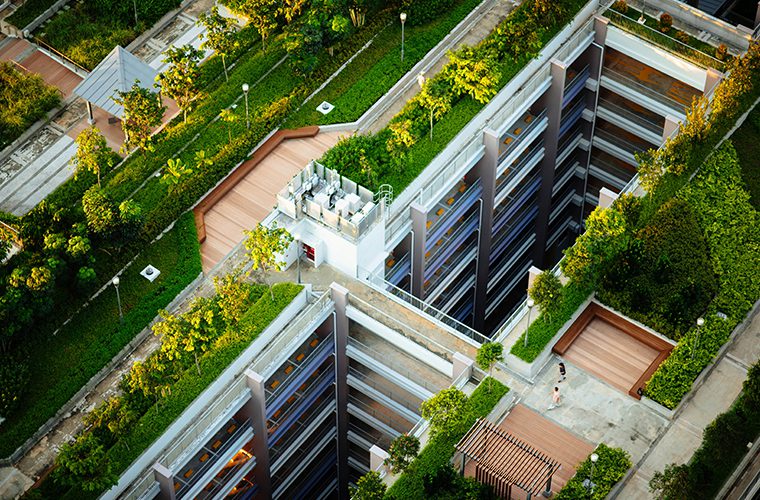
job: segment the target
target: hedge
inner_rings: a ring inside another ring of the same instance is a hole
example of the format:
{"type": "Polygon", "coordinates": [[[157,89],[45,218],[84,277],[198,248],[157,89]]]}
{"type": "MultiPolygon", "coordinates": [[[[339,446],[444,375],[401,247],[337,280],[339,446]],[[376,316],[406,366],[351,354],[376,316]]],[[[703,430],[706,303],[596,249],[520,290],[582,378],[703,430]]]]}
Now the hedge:
{"type": "Polygon", "coordinates": [[[755,441],[760,435],[760,379],[760,362],[756,362],[749,370],[747,378],[743,385],[743,392],[729,410],[721,414],[705,428],[702,442],[687,465],[688,471],[685,495],[690,498],[713,498],[747,453],[746,443],[755,441]]]}
{"type": "Polygon", "coordinates": [[[433,474],[449,464],[455,452],[454,447],[472,426],[478,418],[486,417],[503,396],[508,392],[509,388],[498,381],[487,376],[479,385],[468,400],[469,411],[458,432],[451,434],[440,434],[430,440],[425,447],[409,466],[406,470],[386,492],[385,498],[402,500],[426,498],[423,479],[426,475],[433,474]],[[489,393],[489,379],[492,383],[489,393]]]}
{"type": "Polygon", "coordinates": [[[756,107],[750,114],[747,120],[731,137],[736,149],[742,171],[742,176],[750,196],[750,201],[756,210],[760,210],[760,168],[757,168],[757,159],[760,158],[760,108],[756,107]]]}
{"type": "Polygon", "coordinates": [[[528,346],[524,347],[524,332],[511,348],[510,353],[527,362],[533,362],[562,327],[573,315],[594,290],[590,288],[581,286],[571,282],[562,288],[561,302],[556,313],[549,317],[543,312],[532,322],[527,331],[528,339],[528,346]]]}
{"type": "Polygon", "coordinates": [[[705,323],[698,333],[696,326],[686,333],[669,357],[652,376],[646,387],[646,396],[671,409],[677,406],[703,368],[712,362],[714,356],[729,337],[732,331],[745,317],[760,296],[760,282],[757,278],[757,271],[760,267],[760,216],[750,203],[748,193],[744,190],[736,153],[731,143],[727,142],[706,161],[692,182],[677,195],[690,204],[706,237],[714,269],[718,276],[719,290],[704,315],[705,323]],[[720,312],[727,316],[725,320],[716,315],[720,312]]]}
{"type": "Polygon", "coordinates": [[[592,464],[590,457],[583,461],[576,469],[576,473],[557,494],[556,500],[568,500],[585,499],[604,500],[617,482],[621,480],[632,465],[629,454],[621,448],[612,448],[602,443],[593,451],[598,455],[598,459],[593,468],[593,478],[592,474],[592,464]],[[593,494],[589,493],[583,485],[584,479],[590,479],[595,484],[593,494]]]}
{"type": "Polygon", "coordinates": [[[125,321],[120,325],[115,292],[109,287],[79,313],[54,336],[38,333],[30,352],[30,367],[35,375],[31,379],[19,409],[0,425],[3,437],[0,441],[0,456],[8,456],[51,417],[128,343],[155,318],[157,310],[165,307],[190,283],[201,273],[199,246],[192,212],[180,218],[172,230],[144,250],[121,276],[120,295],[125,321]],[[162,272],[154,282],[148,283],[139,273],[148,263],[155,266],[162,272]]]}

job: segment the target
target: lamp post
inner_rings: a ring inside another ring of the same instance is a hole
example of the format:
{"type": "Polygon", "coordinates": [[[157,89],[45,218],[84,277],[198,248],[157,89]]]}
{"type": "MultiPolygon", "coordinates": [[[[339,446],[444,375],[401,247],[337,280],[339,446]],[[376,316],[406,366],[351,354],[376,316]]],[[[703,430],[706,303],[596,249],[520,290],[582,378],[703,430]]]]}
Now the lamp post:
{"type": "Polygon", "coordinates": [[[246,116],[246,124],[248,130],[250,127],[249,113],[248,96],[249,86],[246,82],[242,85],[242,89],[244,93],[245,98],[246,116]]]}
{"type": "Polygon", "coordinates": [[[535,303],[533,299],[529,297],[527,301],[528,312],[527,321],[524,334],[524,347],[527,347],[528,343],[528,331],[530,324],[531,313],[533,306],[534,308],[535,303]]]}
{"type": "Polygon", "coordinates": [[[133,0],[133,4],[135,21],[136,27],[138,23],[137,7],[136,4],[136,0],[133,0]]]}
{"type": "Polygon", "coordinates": [[[403,63],[404,57],[404,30],[405,22],[407,18],[407,14],[403,12],[401,13],[400,14],[400,20],[402,25],[401,50],[401,60],[403,63]]]}
{"type": "Polygon", "coordinates": [[[699,343],[699,340],[701,328],[704,324],[705,321],[703,317],[699,317],[696,321],[697,327],[694,345],[692,350],[691,357],[693,359],[694,359],[695,353],[699,343]]]}
{"type": "Polygon", "coordinates": [[[296,244],[297,256],[296,260],[297,262],[297,283],[301,285],[301,264],[300,266],[301,258],[301,235],[297,233],[293,235],[296,244]]]}
{"type": "Polygon", "coordinates": [[[582,484],[587,491],[592,495],[595,485],[593,481],[593,477],[595,465],[599,457],[597,453],[592,453],[590,457],[591,463],[592,463],[591,468],[590,477],[584,480],[582,484]]]}
{"type": "Polygon", "coordinates": [[[112,280],[112,284],[114,285],[116,292],[118,308],[119,310],[120,324],[123,324],[123,314],[120,299],[119,288],[120,280],[118,276],[115,276],[112,280]]]}

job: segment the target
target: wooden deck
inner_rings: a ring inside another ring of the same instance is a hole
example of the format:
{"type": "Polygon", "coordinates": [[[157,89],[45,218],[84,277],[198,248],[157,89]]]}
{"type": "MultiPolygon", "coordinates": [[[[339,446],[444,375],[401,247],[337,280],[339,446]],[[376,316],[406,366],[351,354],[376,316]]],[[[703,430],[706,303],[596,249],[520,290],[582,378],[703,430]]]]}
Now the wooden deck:
{"type": "Polygon", "coordinates": [[[302,139],[289,139],[281,143],[227,194],[205,213],[206,238],[201,247],[201,252],[204,272],[208,272],[232,250],[243,238],[243,230],[251,229],[271,212],[276,203],[276,194],[284,188],[292,177],[304,168],[309,161],[321,157],[324,152],[335,144],[344,133],[330,132],[332,133],[320,133],[314,137],[302,139]]]}
{"type": "Polygon", "coordinates": [[[641,375],[659,355],[659,351],[642,343],[622,330],[596,316],[586,327],[583,332],[573,343],[565,354],[565,359],[600,378],[626,393],[634,385],[641,375]]]}
{"type": "Polygon", "coordinates": [[[632,322],[615,312],[595,302],[591,302],[554,346],[552,350],[580,368],[596,376],[640,400],[640,391],[660,364],[667,358],[674,347],[673,343],[632,322]]]}
{"type": "MultiPolygon", "coordinates": [[[[561,467],[554,475],[552,481],[552,491],[557,492],[564,486],[575,473],[577,465],[588,457],[596,446],[580,438],[525,406],[519,403],[510,412],[498,427],[507,432],[560,463],[561,467]]],[[[512,490],[512,500],[525,500],[526,494],[515,486],[512,490]]],[[[469,477],[474,477],[475,462],[468,462],[464,474],[469,477]]]]}
{"type": "Polygon", "coordinates": [[[501,423],[500,428],[523,440],[561,463],[561,468],[554,474],[552,482],[552,490],[557,493],[569,480],[575,474],[576,466],[590,455],[596,446],[580,438],[525,406],[518,403],[501,423]]]}

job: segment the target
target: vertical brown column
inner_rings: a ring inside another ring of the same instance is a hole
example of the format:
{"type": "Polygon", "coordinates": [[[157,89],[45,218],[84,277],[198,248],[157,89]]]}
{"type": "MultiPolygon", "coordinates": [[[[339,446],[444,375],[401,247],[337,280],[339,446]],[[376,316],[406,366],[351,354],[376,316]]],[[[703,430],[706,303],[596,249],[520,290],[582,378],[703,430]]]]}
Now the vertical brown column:
{"type": "Polygon", "coordinates": [[[348,417],[347,407],[348,399],[347,375],[348,371],[347,345],[349,334],[349,319],[345,313],[349,302],[349,290],[333,282],[330,287],[331,298],[335,304],[335,355],[336,377],[337,427],[338,442],[337,446],[338,460],[338,492],[340,500],[348,500],[349,496],[348,485],[348,417]]]}
{"type": "Polygon", "coordinates": [[[424,260],[427,227],[426,229],[427,214],[422,206],[415,202],[410,205],[412,224],[412,265],[411,288],[411,293],[416,297],[424,300],[424,290],[423,290],[425,262],[424,260]]]}
{"type": "Polygon", "coordinates": [[[480,179],[483,190],[481,196],[481,212],[479,242],[477,261],[477,272],[475,289],[474,312],[473,328],[482,333],[485,326],[485,319],[487,304],[487,290],[490,265],[489,259],[491,248],[496,175],[498,163],[499,149],[499,139],[494,131],[490,129],[485,129],[483,138],[485,149],[484,157],[479,160],[475,167],[476,174],[480,179]]]}
{"type": "Polygon", "coordinates": [[[251,392],[251,399],[244,405],[244,411],[251,422],[254,431],[253,446],[253,452],[256,459],[256,464],[253,470],[256,481],[259,487],[259,493],[262,498],[271,498],[272,493],[268,441],[268,436],[266,412],[266,395],[264,387],[265,379],[259,374],[249,369],[245,371],[246,383],[251,392]]]}

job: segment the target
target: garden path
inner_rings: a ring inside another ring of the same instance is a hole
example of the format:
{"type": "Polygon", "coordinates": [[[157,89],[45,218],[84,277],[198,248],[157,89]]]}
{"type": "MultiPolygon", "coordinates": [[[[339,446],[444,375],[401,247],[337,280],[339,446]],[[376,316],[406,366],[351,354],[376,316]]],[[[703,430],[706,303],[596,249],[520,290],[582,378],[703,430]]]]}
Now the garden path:
{"type": "MultiPolygon", "coordinates": [[[[445,47],[439,52],[437,60],[430,69],[425,72],[425,78],[431,78],[440,72],[443,67],[448,61],[446,54],[447,50],[455,50],[462,45],[474,45],[482,40],[513,10],[521,3],[520,1],[506,0],[498,0],[493,3],[480,21],[474,24],[462,38],[456,47],[445,47]]],[[[395,96],[392,104],[366,129],[374,133],[384,128],[391,119],[402,110],[405,104],[419,92],[419,88],[415,83],[405,91],[395,96]]]]}
{"type": "Polygon", "coordinates": [[[748,368],[760,358],[760,307],[757,303],[751,314],[755,314],[748,328],[735,337],[728,348],[716,362],[712,370],[706,377],[703,384],[687,396],[682,410],[667,426],[644,457],[637,463],[634,459],[634,474],[624,483],[623,488],[619,491],[618,498],[637,500],[651,499],[648,484],[655,472],[661,471],[670,463],[685,464],[701,444],[703,431],[719,414],[728,410],[740,393],[748,368]]]}

